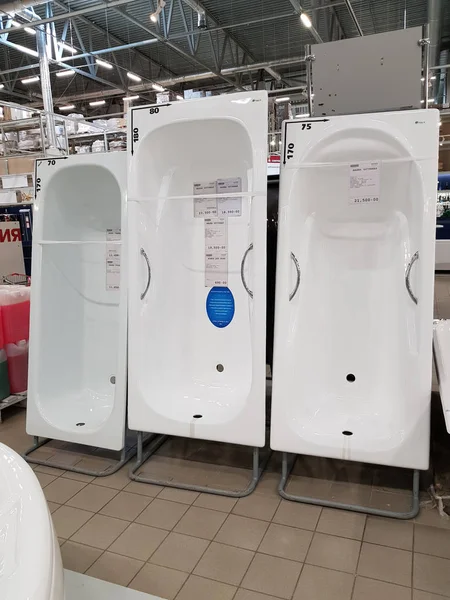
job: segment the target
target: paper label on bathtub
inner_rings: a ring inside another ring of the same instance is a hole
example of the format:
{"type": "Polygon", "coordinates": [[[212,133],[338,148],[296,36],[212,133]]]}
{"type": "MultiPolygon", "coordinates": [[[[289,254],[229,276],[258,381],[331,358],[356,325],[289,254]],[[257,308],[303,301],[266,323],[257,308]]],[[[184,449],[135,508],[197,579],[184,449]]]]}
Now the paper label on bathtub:
{"type": "MultiPolygon", "coordinates": [[[[217,217],[239,217],[242,213],[242,198],[237,196],[217,198],[217,217]]],[[[230,178],[226,179],[217,179],[217,194],[234,193],[238,193],[242,191],[242,187],[241,178],[230,178]]]]}
{"type": "Polygon", "coordinates": [[[228,251],[227,228],[227,219],[207,218],[205,221],[205,287],[215,287],[213,286],[226,287],[228,284],[228,251]]]}
{"type": "Polygon", "coordinates": [[[194,182],[193,191],[194,196],[200,196],[194,198],[194,218],[205,218],[217,216],[217,202],[215,197],[209,198],[200,197],[204,194],[216,194],[216,181],[212,181],[208,182],[194,182]]]}
{"type": "MultiPolygon", "coordinates": [[[[120,289],[120,246],[116,244],[110,244],[106,243],[106,291],[116,291],[120,289]]],[[[106,238],[107,242],[121,241],[121,228],[112,228],[106,230],[106,238]]]]}
{"type": "Polygon", "coordinates": [[[380,162],[363,162],[350,164],[349,183],[349,204],[367,204],[379,202],[380,186],[380,162]]]}

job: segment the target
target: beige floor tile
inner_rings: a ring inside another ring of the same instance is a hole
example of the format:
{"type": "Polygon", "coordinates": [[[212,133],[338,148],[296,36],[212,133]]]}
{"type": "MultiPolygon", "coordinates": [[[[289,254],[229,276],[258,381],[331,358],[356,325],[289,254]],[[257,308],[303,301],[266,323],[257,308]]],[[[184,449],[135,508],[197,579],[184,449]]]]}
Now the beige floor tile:
{"type": "Polygon", "coordinates": [[[199,495],[199,493],[188,490],[167,487],[162,490],[158,496],[159,499],[170,500],[176,502],[192,505],[191,504],[195,501],[199,495]]]}
{"type": "Polygon", "coordinates": [[[413,590],[413,600],[445,600],[446,597],[419,590],[413,590]]]}
{"type": "Polygon", "coordinates": [[[35,474],[42,488],[43,488],[50,484],[50,483],[56,479],[56,476],[47,474],[48,473],[35,472],[35,474]]]}
{"type": "Polygon", "coordinates": [[[320,498],[324,499],[329,498],[332,481],[328,479],[322,479],[318,477],[297,476],[291,475],[286,490],[291,494],[295,495],[320,498]]]}
{"type": "Polygon", "coordinates": [[[411,506],[410,494],[407,494],[403,492],[397,493],[390,493],[375,489],[373,489],[370,500],[369,505],[371,507],[379,509],[401,512],[406,512],[410,510],[411,506]]]}
{"type": "MultiPolygon", "coordinates": [[[[58,477],[66,472],[65,471],[65,470],[60,469],[43,465],[37,465],[34,470],[35,470],[36,474],[37,472],[46,473],[58,477]]],[[[46,455],[44,458],[48,458],[46,455]]]]}
{"type": "Polygon", "coordinates": [[[201,493],[192,505],[196,506],[201,507],[228,513],[231,512],[237,501],[237,499],[220,496],[207,493],[201,493]]]}
{"type": "Polygon", "coordinates": [[[365,506],[369,506],[372,491],[372,487],[370,485],[358,484],[347,482],[340,482],[332,483],[329,494],[331,499],[337,502],[353,504],[357,504],[365,506]]]}
{"type": "Polygon", "coordinates": [[[60,537],[64,539],[68,539],[77,531],[92,517],[94,513],[67,506],[61,506],[52,514],[52,518],[56,533],[60,537]]]}
{"type": "Polygon", "coordinates": [[[379,581],[358,576],[356,579],[353,596],[353,600],[411,600],[411,589],[408,587],[404,587],[390,583],[379,581]]]}
{"type": "Polygon", "coordinates": [[[358,540],[362,539],[366,519],[365,515],[358,513],[336,509],[324,508],[322,512],[317,526],[316,531],[332,535],[358,540]]]}
{"type": "Polygon", "coordinates": [[[47,501],[47,504],[49,509],[52,515],[58,508],[62,505],[54,502],[47,501]]]}
{"type": "Polygon", "coordinates": [[[258,550],[258,552],[292,560],[303,562],[307,554],[313,535],[312,531],[309,531],[272,523],[266,533],[258,550]]]}
{"type": "Polygon", "coordinates": [[[106,504],[100,512],[106,515],[122,519],[131,521],[135,520],[142,511],[149,505],[152,500],[148,497],[136,494],[125,492],[120,492],[107,504],[106,504]]]}
{"type": "Polygon", "coordinates": [[[143,483],[138,482],[134,481],[130,481],[126,487],[122,490],[127,492],[139,494],[151,497],[155,497],[165,488],[161,486],[143,483]]]}
{"type": "Polygon", "coordinates": [[[239,548],[212,542],[202,557],[194,570],[194,574],[232,585],[239,585],[248,567],[254,556],[253,552],[239,548]]]}
{"type": "Polygon", "coordinates": [[[317,525],[318,520],[322,510],[320,507],[311,505],[303,504],[285,500],[282,500],[272,520],[276,523],[309,530],[314,531],[317,525]]]}
{"type": "Polygon", "coordinates": [[[412,562],[412,553],[404,550],[371,544],[364,542],[361,549],[361,553],[358,568],[358,575],[369,578],[406,586],[411,586],[412,562]]]}
{"type": "Polygon", "coordinates": [[[69,541],[66,541],[61,548],[61,554],[64,568],[75,572],[83,573],[99,558],[102,553],[102,550],[69,541]]]}
{"type": "Polygon", "coordinates": [[[297,562],[256,553],[255,557],[248,570],[241,585],[244,588],[270,595],[276,595],[281,598],[287,599],[291,598],[295,588],[302,568],[302,564],[297,562]]]}
{"type": "Polygon", "coordinates": [[[415,525],[414,538],[414,551],[424,554],[428,554],[444,558],[450,559],[450,532],[446,530],[417,524],[415,525]]]}
{"type": "Polygon", "coordinates": [[[128,587],[151,595],[169,600],[173,600],[188,577],[186,573],[163,567],[147,563],[130,583],[128,587]]]}
{"type": "Polygon", "coordinates": [[[193,575],[192,574],[186,582],[176,598],[176,600],[231,600],[236,592],[236,588],[232,586],[193,575]]]}
{"type": "Polygon", "coordinates": [[[423,554],[415,553],[414,556],[413,582],[413,587],[419,590],[426,591],[436,594],[448,595],[450,588],[450,560],[423,554]]]}
{"type": "Polygon", "coordinates": [[[329,599],[338,600],[350,600],[352,593],[354,581],[354,575],[311,565],[304,565],[293,599],[294,600],[325,600],[329,599]]]}
{"type": "Polygon", "coordinates": [[[306,563],[351,573],[355,573],[359,555],[361,543],[357,541],[319,533],[315,533],[306,559],[306,563]]]}
{"type": "Polygon", "coordinates": [[[122,556],[109,552],[105,552],[86,572],[87,575],[93,577],[123,586],[127,586],[145,564],[143,562],[127,557],[122,556]]]}
{"type": "Polygon", "coordinates": [[[172,532],[167,537],[153,554],[150,559],[151,563],[187,572],[191,572],[195,567],[208,546],[209,543],[205,540],[195,537],[172,532]]]}
{"type": "Polygon", "coordinates": [[[85,483],[89,483],[93,482],[96,478],[92,476],[81,473],[80,473],[68,471],[64,472],[62,476],[66,478],[75,480],[80,481],[85,483]]]}
{"type": "Polygon", "coordinates": [[[233,600],[280,600],[278,598],[264,594],[259,593],[241,588],[239,588],[233,600]]]}
{"type": "Polygon", "coordinates": [[[113,490],[93,484],[87,484],[83,489],[70,499],[67,503],[70,506],[94,512],[98,512],[101,509],[117,494],[117,490],[113,490]]]}
{"type": "Polygon", "coordinates": [[[59,477],[44,488],[44,493],[47,500],[62,504],[66,503],[72,497],[85,487],[85,483],[72,480],[60,477],[59,477]]]}
{"type": "Polygon", "coordinates": [[[128,526],[128,522],[97,514],[80,529],[71,539],[77,542],[105,550],[109,547],[112,543],[128,526]]]}
{"type": "Polygon", "coordinates": [[[369,516],[367,519],[364,535],[364,541],[375,544],[412,551],[414,525],[412,522],[369,516]]]}
{"type": "Polygon", "coordinates": [[[147,561],[153,553],[167,536],[168,532],[164,530],[151,527],[135,523],[131,523],[127,529],[117,538],[109,548],[110,551],[119,554],[140,560],[147,561]]]}
{"type": "Polygon", "coordinates": [[[226,514],[217,511],[196,507],[190,507],[184,516],[183,516],[174,529],[176,532],[201,538],[212,540],[219,530],[226,518],[226,514]]]}
{"type": "Polygon", "coordinates": [[[450,531],[450,519],[443,519],[439,514],[436,508],[432,508],[429,506],[421,508],[419,515],[414,519],[414,522],[424,525],[432,526],[445,529],[450,531]]]}
{"type": "Polygon", "coordinates": [[[255,494],[252,494],[244,498],[240,498],[232,510],[233,514],[244,516],[267,521],[271,521],[280,503],[280,498],[274,498],[267,496],[255,494]]]}
{"type": "Polygon", "coordinates": [[[110,488],[118,490],[123,490],[130,482],[128,473],[129,467],[127,464],[115,473],[104,477],[96,477],[96,484],[101,486],[110,488]]]}
{"type": "Polygon", "coordinates": [[[178,522],[188,509],[188,506],[178,503],[162,500],[156,498],[151,503],[138,517],[136,520],[139,523],[160,528],[162,529],[171,530],[178,522]]]}
{"type": "Polygon", "coordinates": [[[241,516],[230,514],[215,537],[215,541],[247,549],[256,551],[264,536],[269,526],[268,522],[241,516]]]}

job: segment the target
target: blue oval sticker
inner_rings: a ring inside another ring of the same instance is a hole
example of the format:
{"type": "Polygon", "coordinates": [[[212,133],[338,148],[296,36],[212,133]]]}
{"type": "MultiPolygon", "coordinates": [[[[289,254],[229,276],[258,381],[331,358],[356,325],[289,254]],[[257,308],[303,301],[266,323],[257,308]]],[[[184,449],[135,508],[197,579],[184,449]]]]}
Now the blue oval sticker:
{"type": "Polygon", "coordinates": [[[226,287],[213,287],[209,292],[206,301],[206,311],[209,319],[213,325],[219,328],[223,328],[229,325],[234,316],[235,310],[235,304],[233,295],[230,289],[226,287]]]}

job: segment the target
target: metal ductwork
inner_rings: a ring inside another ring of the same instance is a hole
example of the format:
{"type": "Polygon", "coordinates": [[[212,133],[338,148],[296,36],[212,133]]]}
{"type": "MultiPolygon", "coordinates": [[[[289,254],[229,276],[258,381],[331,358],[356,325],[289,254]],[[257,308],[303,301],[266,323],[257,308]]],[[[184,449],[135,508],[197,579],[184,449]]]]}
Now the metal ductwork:
{"type": "Polygon", "coordinates": [[[46,4],[49,0],[17,0],[9,2],[0,3],[0,13],[8,14],[15,13],[19,12],[31,7],[38,5],[46,4]]]}

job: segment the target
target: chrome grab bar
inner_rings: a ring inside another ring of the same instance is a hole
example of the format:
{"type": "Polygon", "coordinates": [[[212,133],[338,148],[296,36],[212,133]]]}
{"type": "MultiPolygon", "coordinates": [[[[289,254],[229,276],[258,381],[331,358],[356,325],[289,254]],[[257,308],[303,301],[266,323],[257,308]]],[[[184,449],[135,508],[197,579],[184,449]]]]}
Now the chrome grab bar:
{"type": "Polygon", "coordinates": [[[297,259],[293,252],[291,252],[290,256],[295,266],[297,275],[296,282],[293,290],[289,296],[289,301],[292,301],[296,294],[298,290],[300,283],[301,274],[299,264],[297,259]]]}
{"type": "Polygon", "coordinates": [[[406,288],[412,301],[417,305],[418,303],[418,299],[414,294],[412,291],[410,283],[410,275],[411,269],[413,265],[419,258],[419,253],[417,250],[412,257],[407,267],[405,274],[405,282],[406,288]]]}
{"type": "Polygon", "coordinates": [[[148,257],[146,251],[142,248],[141,247],[140,252],[141,256],[143,256],[147,264],[148,278],[146,286],[144,292],[140,294],[140,298],[142,301],[145,297],[148,291],[150,285],[151,277],[151,269],[148,257]]]}
{"type": "Polygon", "coordinates": [[[250,251],[253,250],[253,243],[251,243],[245,252],[242,259],[241,264],[241,280],[244,287],[250,297],[253,298],[253,293],[248,286],[246,282],[244,273],[245,263],[247,257],[250,251]]]}

